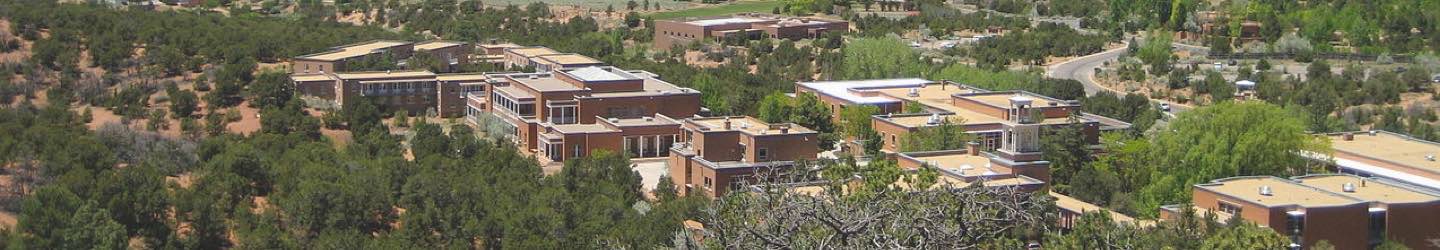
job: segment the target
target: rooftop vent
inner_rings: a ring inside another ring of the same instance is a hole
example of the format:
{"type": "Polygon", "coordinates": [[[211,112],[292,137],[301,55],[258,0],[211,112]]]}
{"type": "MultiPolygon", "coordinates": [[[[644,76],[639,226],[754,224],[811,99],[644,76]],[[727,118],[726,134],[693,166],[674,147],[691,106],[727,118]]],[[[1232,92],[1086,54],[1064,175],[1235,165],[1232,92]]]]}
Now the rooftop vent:
{"type": "Polygon", "coordinates": [[[1368,131],[1368,132],[1370,136],[1374,136],[1378,135],[1378,131],[1374,130],[1370,130],[1372,131],[1368,131]]]}
{"type": "Polygon", "coordinates": [[[534,74],[532,74],[527,77],[530,79],[538,79],[538,75],[534,74]]]}
{"type": "Polygon", "coordinates": [[[740,128],[743,129],[749,129],[750,125],[748,122],[749,121],[742,121],[740,124],[740,128]]]}
{"type": "Polygon", "coordinates": [[[975,168],[972,165],[968,164],[962,164],[959,169],[962,170],[970,170],[975,168]]]}
{"type": "Polygon", "coordinates": [[[1273,194],[1271,187],[1267,186],[1261,186],[1259,189],[1259,194],[1265,196],[1272,196],[1273,194]]]}
{"type": "Polygon", "coordinates": [[[1436,156],[1432,154],[1430,155],[1426,155],[1425,158],[1428,161],[1436,161],[1436,156]]]}
{"type": "Polygon", "coordinates": [[[609,118],[606,120],[612,123],[618,123],[619,121],[619,119],[617,118],[609,118]]]}
{"type": "Polygon", "coordinates": [[[654,120],[654,117],[644,117],[644,121],[650,122],[654,120]]]}
{"type": "Polygon", "coordinates": [[[919,89],[917,88],[911,88],[910,87],[908,96],[913,97],[919,97],[919,89]]]}
{"type": "Polygon", "coordinates": [[[1351,193],[1352,193],[1356,191],[1356,186],[1352,183],[1345,183],[1342,185],[1342,189],[1344,192],[1351,193]]]}
{"type": "Polygon", "coordinates": [[[932,114],[928,120],[926,125],[937,125],[941,123],[941,118],[939,114],[932,114]]]}

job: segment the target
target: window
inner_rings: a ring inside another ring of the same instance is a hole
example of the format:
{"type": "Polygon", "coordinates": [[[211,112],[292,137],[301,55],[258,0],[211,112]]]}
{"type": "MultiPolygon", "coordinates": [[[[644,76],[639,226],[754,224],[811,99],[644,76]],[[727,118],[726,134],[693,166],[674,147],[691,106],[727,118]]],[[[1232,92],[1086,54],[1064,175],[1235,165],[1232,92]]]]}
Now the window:
{"type": "Polygon", "coordinates": [[[1369,237],[1369,246],[1373,249],[1384,241],[1386,228],[1386,211],[1382,209],[1383,210],[1374,210],[1370,211],[1369,237]]]}
{"type": "Polygon", "coordinates": [[[576,115],[577,117],[577,106],[564,106],[562,107],[549,107],[547,112],[548,112],[549,121],[555,124],[573,124],[577,122],[576,115]]]}
{"type": "Polygon", "coordinates": [[[710,177],[706,177],[704,178],[704,182],[703,184],[705,188],[710,189],[712,186],[712,180],[710,177]]]}
{"type": "Polygon", "coordinates": [[[559,161],[563,160],[563,144],[555,143],[550,143],[542,141],[545,145],[544,149],[546,154],[551,161],[559,161]]]}
{"type": "Polygon", "coordinates": [[[572,146],[572,157],[583,157],[583,152],[581,148],[581,145],[577,144],[573,145],[572,146]]]}
{"type": "Polygon", "coordinates": [[[757,162],[764,162],[768,161],[768,156],[769,156],[768,152],[768,148],[757,148],[756,158],[757,162]]]}
{"type": "Polygon", "coordinates": [[[1233,215],[1239,215],[1241,212],[1241,208],[1240,206],[1229,203],[1222,201],[1218,201],[1218,207],[1220,211],[1233,215]]]}

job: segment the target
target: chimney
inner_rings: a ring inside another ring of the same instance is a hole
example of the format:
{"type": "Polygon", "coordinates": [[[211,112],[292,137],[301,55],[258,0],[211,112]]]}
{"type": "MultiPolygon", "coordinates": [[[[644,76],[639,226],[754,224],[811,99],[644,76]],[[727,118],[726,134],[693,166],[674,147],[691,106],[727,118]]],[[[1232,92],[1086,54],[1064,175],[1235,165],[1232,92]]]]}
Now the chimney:
{"type": "Polygon", "coordinates": [[[1354,139],[1354,133],[1352,132],[1345,132],[1342,137],[1344,141],[1353,141],[1354,139]]]}
{"type": "Polygon", "coordinates": [[[979,144],[978,142],[973,142],[973,141],[967,143],[967,148],[969,152],[969,155],[974,156],[978,156],[980,151],[979,144]]]}
{"type": "Polygon", "coordinates": [[[724,120],[723,125],[725,130],[730,130],[731,128],[731,122],[729,117],[725,117],[724,120]]]}

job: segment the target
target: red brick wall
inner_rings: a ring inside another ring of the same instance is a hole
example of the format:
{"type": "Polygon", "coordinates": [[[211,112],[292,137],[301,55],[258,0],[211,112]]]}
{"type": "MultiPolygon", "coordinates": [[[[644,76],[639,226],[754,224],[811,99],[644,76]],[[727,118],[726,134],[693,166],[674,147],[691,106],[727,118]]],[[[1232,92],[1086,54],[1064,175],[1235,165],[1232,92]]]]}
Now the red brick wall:
{"type": "Polygon", "coordinates": [[[1402,204],[1388,204],[1387,208],[1386,229],[1387,236],[1414,249],[1432,249],[1440,247],[1431,244],[1430,239],[1440,239],[1440,200],[1430,202],[1402,204]]]}
{"type": "MultiPolygon", "coordinates": [[[[1361,203],[1351,205],[1335,207],[1313,208],[1306,208],[1305,226],[1302,232],[1304,236],[1304,246],[1312,246],[1321,240],[1326,240],[1338,249],[1368,249],[1368,204],[1361,203]]],[[[1284,228],[1284,224],[1278,227],[1272,226],[1272,228],[1284,228]]]]}

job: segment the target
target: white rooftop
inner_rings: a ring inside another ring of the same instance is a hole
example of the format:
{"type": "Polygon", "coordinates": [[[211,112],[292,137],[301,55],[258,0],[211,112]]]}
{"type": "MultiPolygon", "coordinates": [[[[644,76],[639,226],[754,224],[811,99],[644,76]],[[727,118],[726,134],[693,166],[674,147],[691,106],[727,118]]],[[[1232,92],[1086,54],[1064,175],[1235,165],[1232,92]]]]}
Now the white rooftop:
{"type": "Polygon", "coordinates": [[[917,78],[899,78],[895,79],[854,80],[850,81],[828,81],[804,82],[796,83],[808,88],[813,89],[825,95],[845,100],[852,103],[863,104],[871,104],[895,102],[895,99],[879,96],[863,96],[857,95],[851,90],[873,88],[878,89],[901,88],[919,88],[923,87],[927,84],[934,83],[934,81],[917,78]]]}
{"type": "Polygon", "coordinates": [[[626,72],[620,72],[608,70],[604,68],[592,66],[573,70],[566,72],[569,74],[580,80],[587,81],[610,81],[619,80],[638,79],[638,77],[626,72]]]}
{"type": "Polygon", "coordinates": [[[763,19],[754,18],[736,17],[730,18],[711,19],[703,20],[698,20],[687,22],[693,25],[704,26],[710,26],[730,24],[746,23],[763,22],[769,20],[763,19]]]}

